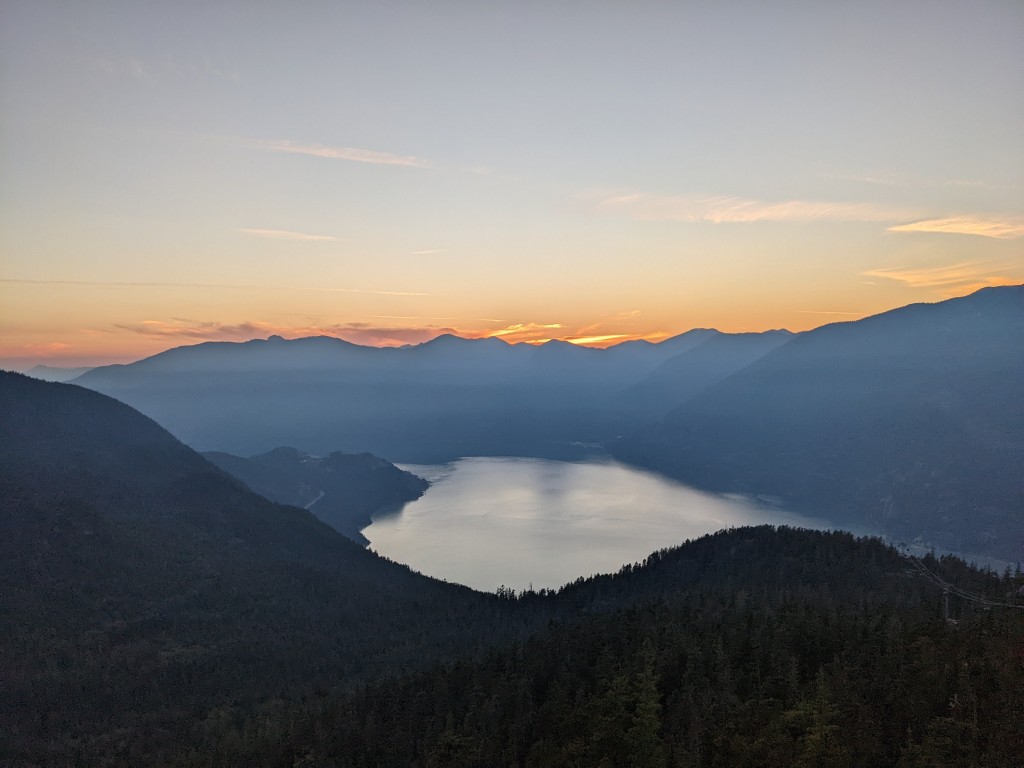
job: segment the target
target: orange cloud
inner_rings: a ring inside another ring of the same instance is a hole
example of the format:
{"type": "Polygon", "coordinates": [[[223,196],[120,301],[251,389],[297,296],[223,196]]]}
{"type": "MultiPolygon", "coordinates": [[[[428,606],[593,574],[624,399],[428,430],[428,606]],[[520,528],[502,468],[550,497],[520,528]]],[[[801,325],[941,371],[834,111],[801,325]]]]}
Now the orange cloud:
{"type": "Polygon", "coordinates": [[[214,321],[196,323],[185,320],[170,322],[158,320],[145,320],[137,324],[115,324],[114,328],[146,336],[166,337],[206,341],[215,340],[246,340],[266,334],[272,327],[265,323],[253,322],[244,322],[237,324],[226,324],[214,321]]]}
{"type": "Polygon", "coordinates": [[[287,140],[263,141],[255,143],[258,148],[279,152],[308,155],[321,158],[342,160],[363,163],[421,168],[431,168],[430,162],[411,155],[400,155],[392,153],[345,146],[331,146],[316,144],[303,144],[287,140]]]}
{"type": "MultiPolygon", "coordinates": [[[[607,347],[620,342],[632,340],[644,340],[655,341],[670,337],[671,333],[658,331],[641,333],[636,332],[594,333],[602,327],[607,325],[609,321],[600,321],[596,323],[581,327],[572,332],[567,332],[562,324],[515,323],[498,329],[474,330],[464,329],[453,331],[458,335],[468,338],[501,338],[510,343],[542,344],[552,340],[559,340],[583,346],[607,347]],[[563,331],[558,334],[551,331],[563,331]]],[[[612,319],[619,319],[636,316],[636,312],[615,314],[612,319]]]]}
{"type": "Polygon", "coordinates": [[[928,288],[941,289],[940,293],[946,297],[961,296],[985,287],[1020,284],[1022,278],[999,274],[1006,270],[999,265],[993,265],[982,262],[963,262],[957,264],[927,268],[888,268],[872,270],[862,273],[866,276],[883,278],[900,282],[912,288],[928,288]]]}
{"type": "Polygon", "coordinates": [[[565,337],[564,340],[574,344],[604,348],[627,341],[637,341],[642,340],[656,343],[675,335],[673,332],[657,331],[645,333],[628,333],[570,337],[565,337]]]}
{"type": "Polygon", "coordinates": [[[457,335],[467,338],[501,338],[510,343],[526,342],[531,343],[543,343],[551,338],[551,331],[561,329],[563,325],[556,323],[550,324],[528,323],[514,323],[498,329],[466,330],[456,331],[457,335]]]}
{"type": "MultiPolygon", "coordinates": [[[[391,326],[361,322],[287,325],[255,321],[228,323],[216,321],[195,321],[184,318],[173,318],[169,320],[145,320],[138,323],[114,325],[114,329],[146,337],[174,339],[185,341],[240,341],[276,335],[292,338],[312,336],[332,336],[359,344],[373,346],[397,346],[422,343],[443,334],[452,334],[469,339],[499,338],[509,343],[541,344],[554,339],[564,340],[577,345],[605,347],[623,341],[641,339],[656,341],[672,335],[665,332],[630,333],[626,332],[593,333],[601,323],[584,326],[570,333],[559,323],[542,323],[524,322],[508,324],[498,328],[462,328],[450,325],[442,326],[434,324],[391,326]]],[[[395,319],[416,320],[415,316],[395,319]]]]}
{"type": "Polygon", "coordinates": [[[631,328],[612,326],[626,322],[638,313],[631,312],[613,315],[602,321],[570,330],[560,323],[504,322],[495,319],[477,320],[498,326],[485,328],[438,322],[456,318],[409,316],[381,316],[378,322],[319,323],[315,322],[280,323],[248,320],[236,322],[200,321],[178,317],[117,324],[100,328],[80,328],[71,332],[61,341],[0,345],[0,367],[26,370],[39,363],[68,366],[87,366],[131,362],[177,346],[212,341],[243,341],[277,335],[292,339],[313,336],[331,336],[365,346],[391,347],[423,343],[445,333],[471,339],[498,338],[510,343],[541,344],[553,338],[585,346],[605,347],[633,339],[661,340],[673,334],[665,332],[637,332],[631,328]],[[392,326],[386,324],[387,320],[405,321],[392,326]]]}
{"type": "Polygon", "coordinates": [[[641,193],[607,197],[598,203],[598,209],[622,212],[638,220],[666,220],[692,223],[699,222],[717,223],[796,222],[831,221],[842,222],[886,222],[912,218],[921,213],[905,208],[895,208],[869,203],[844,203],[838,202],[795,200],[772,202],[728,196],[656,195],[641,193]]]}
{"type": "Polygon", "coordinates": [[[338,238],[331,236],[310,234],[285,230],[269,229],[247,228],[239,228],[238,231],[245,234],[262,238],[307,241],[336,241],[338,238]]]}
{"type": "MultiPolygon", "coordinates": [[[[49,280],[0,278],[0,283],[7,284],[42,285],[59,285],[92,287],[177,288],[226,289],[264,291],[272,287],[267,285],[170,282],[100,281],[68,280],[49,280]]],[[[308,292],[347,293],[376,295],[421,297],[431,295],[423,292],[366,289],[342,287],[281,285],[283,286],[273,286],[274,290],[308,292]]]]}
{"type": "Polygon", "coordinates": [[[421,343],[444,333],[458,333],[454,328],[432,326],[416,327],[395,327],[377,326],[367,323],[285,325],[251,321],[232,324],[215,321],[196,322],[185,319],[177,319],[172,322],[149,320],[136,324],[122,324],[114,327],[144,336],[174,338],[197,341],[241,341],[275,335],[296,338],[311,336],[332,336],[359,344],[373,346],[397,346],[421,343]]]}
{"type": "Polygon", "coordinates": [[[1018,217],[1000,218],[977,216],[959,216],[928,220],[888,227],[889,231],[900,232],[937,233],[970,235],[1001,239],[1012,239],[1024,237],[1024,218],[1018,217]]]}
{"type": "Polygon", "coordinates": [[[608,335],[587,336],[583,337],[567,338],[564,340],[573,344],[585,346],[590,345],[599,346],[606,343],[620,342],[628,339],[627,334],[606,334],[608,335]]]}
{"type": "Polygon", "coordinates": [[[62,342],[48,342],[50,343],[27,344],[23,345],[19,348],[21,352],[42,357],[48,357],[58,355],[66,350],[70,349],[70,345],[62,342]]]}

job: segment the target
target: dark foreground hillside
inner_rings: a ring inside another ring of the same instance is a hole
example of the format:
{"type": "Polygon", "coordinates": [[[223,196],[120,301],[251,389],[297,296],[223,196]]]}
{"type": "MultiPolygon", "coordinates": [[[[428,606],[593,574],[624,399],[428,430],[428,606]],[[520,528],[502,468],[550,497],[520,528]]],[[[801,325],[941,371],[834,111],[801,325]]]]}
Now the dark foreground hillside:
{"type": "MultiPolygon", "coordinates": [[[[1024,681],[1024,612],[1010,608],[983,610],[965,599],[952,603],[955,625],[941,618],[941,592],[892,549],[844,534],[764,527],[722,532],[655,555],[615,576],[578,582],[553,595],[523,595],[515,603],[523,611],[545,602],[557,606],[561,618],[530,640],[492,653],[486,659],[439,667],[430,672],[366,687],[349,696],[308,702],[296,709],[207,724],[183,765],[446,766],[722,766],[903,766],[1020,766],[1024,757],[1024,717],[1018,704],[1024,681]]],[[[973,590],[1004,600],[1021,579],[982,574],[953,559],[928,558],[927,568],[973,590]]]]}
{"type": "Polygon", "coordinates": [[[496,598],[426,578],[364,550],[302,509],[274,504],[250,492],[145,417],[117,401],[73,385],[44,383],[18,374],[0,374],[0,764],[136,764],[144,758],[158,763],[183,750],[190,723],[204,721],[218,706],[247,707],[273,698],[287,700],[313,689],[332,691],[372,677],[420,667],[431,659],[452,656],[517,631],[514,620],[496,598]]]}
{"type": "Polygon", "coordinates": [[[1024,763],[1024,611],[1015,610],[1021,575],[981,573],[954,559],[926,559],[925,568],[965,591],[1001,605],[987,609],[959,596],[950,601],[956,625],[942,619],[942,592],[909,561],[884,544],[843,534],[760,527],[726,531],[651,556],[646,563],[542,593],[485,595],[423,577],[365,551],[301,509],[273,504],[253,494],[129,407],[86,389],[0,374],[0,766],[691,766],[1018,766],[1024,763]]]}

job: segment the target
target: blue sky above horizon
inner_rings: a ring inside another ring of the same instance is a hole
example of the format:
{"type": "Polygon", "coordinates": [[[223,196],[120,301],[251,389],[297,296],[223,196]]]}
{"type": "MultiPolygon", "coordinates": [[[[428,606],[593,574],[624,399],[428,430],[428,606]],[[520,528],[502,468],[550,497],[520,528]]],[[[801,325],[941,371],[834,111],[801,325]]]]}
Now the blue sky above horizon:
{"type": "Polygon", "coordinates": [[[1024,6],[1017,2],[779,3],[567,3],[62,3],[9,0],[0,12],[0,363],[73,365],[129,360],[195,340],[325,334],[374,345],[418,342],[443,332],[521,340],[560,338],[606,343],[628,338],[662,338],[699,326],[728,330],[801,329],[1024,279],[1024,6]]]}

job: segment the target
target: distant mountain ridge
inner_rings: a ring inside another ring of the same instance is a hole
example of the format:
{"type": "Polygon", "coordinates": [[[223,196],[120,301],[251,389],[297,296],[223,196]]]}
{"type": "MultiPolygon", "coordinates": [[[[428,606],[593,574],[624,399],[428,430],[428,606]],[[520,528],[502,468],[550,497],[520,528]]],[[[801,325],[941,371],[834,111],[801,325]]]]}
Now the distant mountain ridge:
{"type": "Polygon", "coordinates": [[[58,382],[66,382],[76,378],[92,370],[92,367],[61,367],[42,365],[36,365],[25,373],[28,375],[45,381],[58,382]]]}
{"type": "MultiPolygon", "coordinates": [[[[604,350],[559,342],[511,345],[497,338],[471,340],[445,334],[423,344],[398,348],[364,347],[327,336],[287,341],[279,337],[245,342],[213,342],[173,349],[129,365],[97,367],[74,382],[108,394],[144,411],[195,448],[249,456],[286,443],[314,453],[369,451],[390,460],[432,464],[470,455],[531,455],[552,458],[580,458],[586,454],[578,445],[601,443],[621,432],[633,422],[627,391],[670,359],[681,358],[713,339],[725,348],[741,337],[701,328],[658,343],[626,342],[604,350]]],[[[654,411],[660,415],[671,407],[658,401],[654,411]]],[[[704,372],[707,383],[725,373],[704,372]]],[[[660,392],[672,386],[671,381],[662,381],[660,392]]]]}

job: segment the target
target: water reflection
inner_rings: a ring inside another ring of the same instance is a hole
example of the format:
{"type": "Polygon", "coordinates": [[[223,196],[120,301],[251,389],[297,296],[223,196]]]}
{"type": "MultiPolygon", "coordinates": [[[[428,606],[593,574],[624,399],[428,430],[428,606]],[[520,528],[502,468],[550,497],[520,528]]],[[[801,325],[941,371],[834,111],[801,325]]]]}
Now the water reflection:
{"type": "Polygon", "coordinates": [[[424,496],[401,507],[379,513],[363,532],[375,551],[429,575],[491,591],[503,584],[517,589],[555,587],[589,574],[617,571],[625,563],[641,560],[653,551],[726,527],[769,523],[824,528],[827,522],[793,514],[740,497],[710,495],[650,473],[607,460],[573,463],[517,457],[473,457],[442,465],[402,465],[434,483],[424,496]]]}

